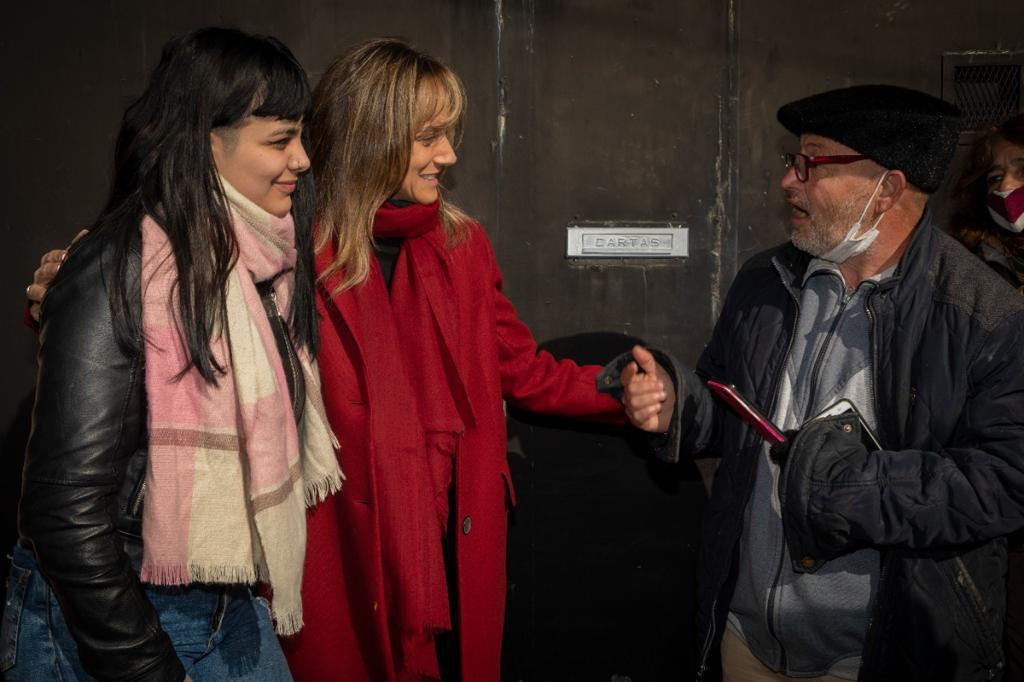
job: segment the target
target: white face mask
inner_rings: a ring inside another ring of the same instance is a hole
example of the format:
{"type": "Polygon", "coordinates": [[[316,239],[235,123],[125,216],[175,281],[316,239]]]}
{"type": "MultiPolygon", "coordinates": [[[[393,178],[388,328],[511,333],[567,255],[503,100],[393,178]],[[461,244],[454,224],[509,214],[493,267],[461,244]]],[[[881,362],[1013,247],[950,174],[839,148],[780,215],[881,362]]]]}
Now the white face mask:
{"type": "Polygon", "coordinates": [[[993,191],[989,193],[987,207],[990,215],[997,225],[1013,233],[1021,233],[1024,229],[1024,185],[1008,191],[993,191]]]}
{"type": "Polygon", "coordinates": [[[871,195],[865,205],[859,218],[851,227],[841,242],[820,257],[837,264],[842,263],[853,257],[862,253],[870,247],[879,234],[877,227],[885,213],[879,215],[872,227],[859,236],[856,236],[862,228],[862,221],[888,174],[883,173],[871,195]]]}

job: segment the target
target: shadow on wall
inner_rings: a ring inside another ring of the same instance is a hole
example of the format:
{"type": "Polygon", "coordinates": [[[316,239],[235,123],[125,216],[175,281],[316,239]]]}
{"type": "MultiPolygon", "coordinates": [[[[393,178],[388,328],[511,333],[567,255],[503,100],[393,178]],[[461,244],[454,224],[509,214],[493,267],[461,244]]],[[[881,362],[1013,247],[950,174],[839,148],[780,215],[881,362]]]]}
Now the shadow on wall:
{"type": "Polygon", "coordinates": [[[5,585],[10,563],[6,558],[17,539],[17,509],[20,496],[22,472],[25,451],[31,427],[31,414],[34,401],[34,390],[20,401],[12,421],[6,426],[2,449],[0,453],[0,549],[4,560],[2,566],[2,575],[5,585]]]}
{"type": "MultiPolygon", "coordinates": [[[[503,680],[681,680],[692,673],[693,580],[699,521],[707,495],[699,471],[692,461],[672,466],[648,457],[644,435],[628,427],[589,424],[512,412],[509,419],[509,460],[519,505],[512,513],[509,543],[509,591],[503,680]]],[[[543,346],[558,358],[571,358],[583,364],[603,364],[641,340],[616,333],[591,333],[556,339],[543,346]]]]}

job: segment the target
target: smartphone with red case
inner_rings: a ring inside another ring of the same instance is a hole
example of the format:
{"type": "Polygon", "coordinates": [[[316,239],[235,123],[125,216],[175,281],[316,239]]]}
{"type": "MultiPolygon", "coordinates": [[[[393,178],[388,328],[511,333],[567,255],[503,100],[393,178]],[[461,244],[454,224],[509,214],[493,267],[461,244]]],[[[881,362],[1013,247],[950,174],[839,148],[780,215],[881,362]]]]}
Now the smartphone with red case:
{"type": "Polygon", "coordinates": [[[721,398],[746,422],[754,428],[756,432],[773,445],[785,443],[787,438],[770,420],[765,417],[731,384],[726,384],[713,380],[707,380],[707,385],[715,394],[721,398]]]}

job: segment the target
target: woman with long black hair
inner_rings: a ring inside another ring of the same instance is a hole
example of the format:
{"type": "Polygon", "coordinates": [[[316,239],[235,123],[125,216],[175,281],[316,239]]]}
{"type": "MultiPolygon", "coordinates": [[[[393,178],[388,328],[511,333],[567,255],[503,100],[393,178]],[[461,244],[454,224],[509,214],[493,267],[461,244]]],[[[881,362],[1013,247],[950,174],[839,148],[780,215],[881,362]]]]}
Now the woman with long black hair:
{"type": "Polygon", "coordinates": [[[7,680],[71,679],[222,680],[291,679],[275,634],[294,634],[303,624],[301,596],[306,507],[342,485],[332,435],[326,421],[315,362],[317,328],[312,293],[309,162],[300,138],[311,96],[303,69],[280,41],[227,29],[201,29],[167,44],[142,96],[127,109],[117,141],[113,190],[91,233],[73,246],[42,306],[37,391],[19,513],[20,540],[13,553],[0,653],[7,680]],[[257,582],[268,584],[273,608],[249,589],[257,582]]]}

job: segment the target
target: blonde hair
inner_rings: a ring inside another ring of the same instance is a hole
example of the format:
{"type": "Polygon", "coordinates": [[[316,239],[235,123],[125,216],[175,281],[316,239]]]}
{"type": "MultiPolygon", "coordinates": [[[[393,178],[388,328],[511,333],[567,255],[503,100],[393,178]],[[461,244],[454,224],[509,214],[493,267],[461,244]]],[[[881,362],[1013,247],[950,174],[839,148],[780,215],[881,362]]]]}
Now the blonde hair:
{"type": "MultiPolygon", "coordinates": [[[[332,294],[361,284],[369,274],[375,211],[397,191],[407,171],[416,134],[424,126],[441,116],[453,147],[458,144],[466,95],[460,79],[450,68],[399,39],[379,37],[360,44],[329,66],[314,92],[311,122],[311,161],[317,185],[318,232],[315,247],[318,252],[333,240],[337,246],[334,260],[319,276],[320,282],[338,271],[344,274],[332,294]]],[[[469,216],[440,195],[440,217],[450,248],[463,240],[467,232],[469,216]]]]}

